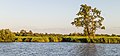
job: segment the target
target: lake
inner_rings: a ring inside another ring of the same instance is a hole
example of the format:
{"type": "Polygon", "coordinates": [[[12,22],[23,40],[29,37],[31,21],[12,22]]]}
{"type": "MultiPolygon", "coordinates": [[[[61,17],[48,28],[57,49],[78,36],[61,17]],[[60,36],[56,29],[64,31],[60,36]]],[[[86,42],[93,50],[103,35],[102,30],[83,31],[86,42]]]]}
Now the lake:
{"type": "Polygon", "coordinates": [[[52,43],[53,42],[48,43],[44,43],[30,42],[15,42],[11,43],[0,43],[0,56],[120,56],[120,44],[93,44],[91,43],[92,44],[88,43],[72,43],[68,42],[52,43]]]}

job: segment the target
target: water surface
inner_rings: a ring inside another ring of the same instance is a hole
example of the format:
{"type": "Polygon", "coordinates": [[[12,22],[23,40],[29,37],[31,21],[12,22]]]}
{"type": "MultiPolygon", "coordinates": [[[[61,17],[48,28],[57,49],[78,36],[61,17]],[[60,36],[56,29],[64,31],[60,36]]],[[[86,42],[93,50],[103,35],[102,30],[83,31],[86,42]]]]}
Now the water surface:
{"type": "Polygon", "coordinates": [[[72,43],[68,42],[56,43],[42,43],[26,42],[15,42],[11,43],[0,43],[0,56],[120,56],[120,44],[96,44],[80,43],[72,43]]]}

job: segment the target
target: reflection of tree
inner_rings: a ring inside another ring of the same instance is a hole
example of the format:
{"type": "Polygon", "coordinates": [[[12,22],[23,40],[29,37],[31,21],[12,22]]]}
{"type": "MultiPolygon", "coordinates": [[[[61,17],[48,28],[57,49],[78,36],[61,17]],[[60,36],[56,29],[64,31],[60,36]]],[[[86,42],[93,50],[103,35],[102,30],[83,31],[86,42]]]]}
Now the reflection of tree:
{"type": "Polygon", "coordinates": [[[97,50],[94,44],[89,43],[87,44],[86,44],[82,50],[81,49],[81,53],[80,56],[99,56],[97,54],[97,50]]]}
{"type": "Polygon", "coordinates": [[[76,47],[76,51],[75,51],[77,56],[98,56],[97,50],[95,45],[92,43],[88,43],[84,45],[80,45],[76,47]]]}
{"type": "Polygon", "coordinates": [[[104,56],[105,54],[103,47],[100,46],[96,46],[94,43],[87,43],[87,44],[78,45],[74,47],[74,51],[71,50],[71,54],[76,56],[100,56],[103,55],[104,56]],[[98,50],[99,49],[99,50],[98,50]],[[104,54],[104,55],[103,54],[104,54]]]}

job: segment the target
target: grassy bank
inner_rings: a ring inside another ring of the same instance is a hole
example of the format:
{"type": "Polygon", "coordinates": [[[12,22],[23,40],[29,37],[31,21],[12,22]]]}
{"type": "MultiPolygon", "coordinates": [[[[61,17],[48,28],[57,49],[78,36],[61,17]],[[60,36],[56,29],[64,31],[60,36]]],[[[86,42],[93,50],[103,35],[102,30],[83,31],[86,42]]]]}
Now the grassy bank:
{"type": "Polygon", "coordinates": [[[17,36],[14,38],[14,42],[75,42],[88,43],[120,43],[120,37],[111,37],[101,36],[97,36],[94,38],[89,38],[85,36],[43,36],[39,37],[31,36],[17,36]]]}
{"type": "Polygon", "coordinates": [[[4,29],[0,30],[0,42],[74,42],[89,43],[120,43],[120,35],[112,34],[113,35],[103,34],[96,34],[96,37],[94,38],[89,38],[84,34],[80,33],[76,33],[64,34],[57,34],[51,33],[53,34],[49,33],[51,34],[45,33],[34,33],[31,31],[27,32],[24,30],[19,31],[21,32],[13,32],[15,33],[12,32],[8,29],[4,29]]]}

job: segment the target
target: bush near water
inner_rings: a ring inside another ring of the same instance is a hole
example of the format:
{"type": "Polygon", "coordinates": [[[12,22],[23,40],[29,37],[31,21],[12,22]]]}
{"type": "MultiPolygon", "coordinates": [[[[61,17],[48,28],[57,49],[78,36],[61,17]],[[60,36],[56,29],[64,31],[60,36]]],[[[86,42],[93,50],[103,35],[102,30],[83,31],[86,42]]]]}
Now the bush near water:
{"type": "Polygon", "coordinates": [[[76,38],[69,36],[69,39],[68,36],[61,37],[63,36],[59,37],[55,36],[46,37],[42,36],[44,37],[30,37],[32,36],[28,37],[24,37],[20,36],[22,37],[16,37],[14,41],[17,42],[75,42],[88,43],[120,43],[120,37],[114,37],[113,39],[113,37],[99,38],[90,38],[92,39],[88,38],[79,38],[81,37],[76,38]]]}
{"type": "Polygon", "coordinates": [[[65,35],[61,34],[57,34],[51,33],[53,34],[43,33],[45,34],[41,33],[33,33],[31,30],[27,32],[26,30],[22,30],[19,32],[12,32],[8,29],[4,29],[0,30],[0,42],[74,42],[89,43],[120,43],[120,35],[112,34],[113,35],[103,34],[96,34],[96,37],[94,38],[89,38],[84,34],[80,33],[76,33],[64,34],[65,35]]]}
{"type": "Polygon", "coordinates": [[[14,41],[15,34],[14,34],[8,29],[4,29],[0,30],[0,42],[10,42],[14,41]]]}

